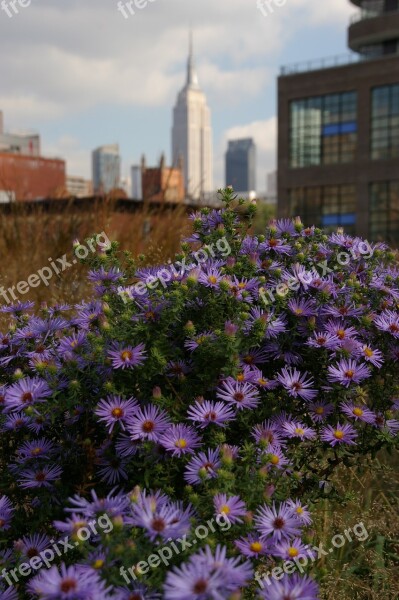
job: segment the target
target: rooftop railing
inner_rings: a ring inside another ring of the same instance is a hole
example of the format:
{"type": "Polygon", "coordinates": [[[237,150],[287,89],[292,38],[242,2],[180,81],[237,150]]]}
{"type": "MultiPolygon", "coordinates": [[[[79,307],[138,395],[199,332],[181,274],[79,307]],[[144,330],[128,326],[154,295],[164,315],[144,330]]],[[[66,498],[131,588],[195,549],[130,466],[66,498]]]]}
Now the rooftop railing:
{"type": "Polygon", "coordinates": [[[303,61],[286,66],[281,67],[280,73],[282,76],[318,70],[346,65],[363,61],[364,57],[354,53],[347,53],[342,55],[338,55],[331,57],[303,61]]]}

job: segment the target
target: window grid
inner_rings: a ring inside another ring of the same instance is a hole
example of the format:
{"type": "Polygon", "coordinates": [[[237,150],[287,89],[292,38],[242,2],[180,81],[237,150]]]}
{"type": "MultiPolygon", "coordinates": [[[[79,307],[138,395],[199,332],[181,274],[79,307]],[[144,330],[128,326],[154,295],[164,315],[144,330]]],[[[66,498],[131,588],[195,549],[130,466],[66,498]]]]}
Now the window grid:
{"type": "Polygon", "coordinates": [[[383,241],[395,247],[399,247],[399,181],[390,181],[370,184],[370,219],[369,232],[370,238],[374,241],[383,241]]]}
{"type": "Polygon", "coordinates": [[[347,92],[315,97],[292,101],[290,108],[290,167],[296,168],[319,165],[352,162],[355,157],[357,138],[357,92],[347,92]]]}
{"type": "Polygon", "coordinates": [[[355,234],[356,193],[354,185],[342,185],[340,186],[318,186],[294,188],[289,191],[289,208],[291,216],[300,216],[305,225],[315,225],[329,231],[334,231],[339,227],[343,227],[346,233],[355,234]]]}
{"type": "Polygon", "coordinates": [[[372,105],[371,128],[371,155],[373,160],[399,158],[399,84],[386,86],[377,87],[372,90],[372,105]]]}

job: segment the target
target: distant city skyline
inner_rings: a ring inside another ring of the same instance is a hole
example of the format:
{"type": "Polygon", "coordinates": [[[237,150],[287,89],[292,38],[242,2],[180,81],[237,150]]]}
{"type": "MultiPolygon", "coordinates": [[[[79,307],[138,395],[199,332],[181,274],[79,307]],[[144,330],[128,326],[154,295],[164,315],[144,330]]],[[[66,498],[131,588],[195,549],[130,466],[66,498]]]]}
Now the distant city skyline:
{"type": "Polygon", "coordinates": [[[233,8],[230,0],[176,0],[152,2],[129,19],[123,19],[114,2],[97,0],[95,8],[88,8],[75,0],[55,5],[49,0],[44,0],[39,4],[33,3],[11,19],[0,13],[0,50],[8,58],[0,63],[1,90],[0,107],[5,112],[5,130],[31,129],[41,133],[43,155],[66,158],[69,175],[91,177],[91,153],[94,148],[112,141],[118,141],[123,162],[122,177],[130,175],[130,165],[139,163],[141,154],[146,153],[149,163],[156,164],[162,152],[166,152],[167,162],[171,163],[170,149],[171,111],[185,71],[188,26],[191,21],[194,34],[198,73],[212,113],[214,152],[214,182],[216,188],[224,184],[224,156],[227,140],[242,137],[254,137],[258,150],[258,183],[266,181],[266,174],[275,168],[276,129],[276,77],[280,66],[288,63],[346,52],[345,25],[352,10],[346,0],[291,0],[264,18],[253,0],[236,0],[233,8]]]}

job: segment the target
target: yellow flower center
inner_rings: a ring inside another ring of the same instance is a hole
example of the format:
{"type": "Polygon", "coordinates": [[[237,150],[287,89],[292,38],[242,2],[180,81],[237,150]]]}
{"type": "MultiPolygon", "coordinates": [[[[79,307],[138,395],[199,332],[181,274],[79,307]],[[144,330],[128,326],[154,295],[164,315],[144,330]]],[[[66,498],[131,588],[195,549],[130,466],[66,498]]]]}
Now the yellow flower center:
{"type": "Polygon", "coordinates": [[[123,410],[120,408],[114,408],[111,413],[114,418],[119,418],[123,416],[123,410]]]}
{"type": "Polygon", "coordinates": [[[350,379],[353,378],[354,374],[354,371],[352,370],[348,370],[345,372],[345,376],[350,379]]]}
{"type": "Polygon", "coordinates": [[[274,454],[273,454],[270,460],[270,462],[274,465],[275,465],[279,464],[280,460],[278,456],[274,454]]]}
{"type": "Polygon", "coordinates": [[[344,437],[344,432],[340,430],[335,430],[334,432],[334,436],[335,438],[340,440],[341,439],[344,437]]]}
{"type": "Polygon", "coordinates": [[[186,440],[181,438],[181,439],[176,440],[175,445],[178,448],[185,449],[187,445],[187,441],[186,440]]]}
{"type": "Polygon", "coordinates": [[[375,354],[374,353],[371,349],[367,347],[364,351],[364,354],[368,357],[370,358],[371,357],[375,354]]]}
{"type": "Polygon", "coordinates": [[[297,507],[296,509],[296,513],[298,514],[302,514],[304,512],[302,507],[297,507]]]}
{"type": "Polygon", "coordinates": [[[132,353],[130,351],[126,350],[121,353],[121,358],[123,361],[127,361],[132,359],[132,353]]]}
{"type": "Polygon", "coordinates": [[[303,428],[299,428],[299,427],[295,429],[295,433],[299,435],[303,435],[304,434],[304,430],[303,428]]]}
{"type": "Polygon", "coordinates": [[[232,510],[228,507],[230,506],[225,505],[221,508],[220,512],[224,514],[229,514],[231,511],[232,510]]]}
{"type": "Polygon", "coordinates": [[[298,556],[299,552],[296,548],[292,547],[291,546],[288,550],[288,554],[290,558],[294,558],[294,557],[298,556]]]}
{"type": "Polygon", "coordinates": [[[213,275],[212,275],[208,277],[208,281],[213,284],[216,284],[217,280],[217,277],[213,275]]]}
{"type": "Polygon", "coordinates": [[[104,564],[104,560],[98,559],[96,560],[95,560],[92,566],[95,569],[101,569],[104,564]]]}
{"type": "Polygon", "coordinates": [[[323,415],[324,413],[324,408],[322,407],[318,407],[315,409],[315,413],[319,415],[323,415]]]}
{"type": "Polygon", "coordinates": [[[262,550],[263,546],[260,542],[254,542],[250,544],[250,550],[253,552],[258,553],[262,550]]]}
{"type": "Polygon", "coordinates": [[[236,378],[238,382],[239,381],[240,382],[244,381],[245,377],[246,376],[242,373],[238,374],[236,378]]]}
{"type": "Polygon", "coordinates": [[[363,415],[363,410],[360,408],[355,408],[354,407],[353,412],[354,415],[359,417],[363,415]]]}

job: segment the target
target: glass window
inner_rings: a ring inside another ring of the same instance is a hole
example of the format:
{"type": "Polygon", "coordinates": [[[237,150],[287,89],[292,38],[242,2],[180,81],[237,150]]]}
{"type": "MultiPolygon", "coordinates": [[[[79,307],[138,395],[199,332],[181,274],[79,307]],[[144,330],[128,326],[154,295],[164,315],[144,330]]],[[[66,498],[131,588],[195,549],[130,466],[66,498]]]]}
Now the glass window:
{"type": "Polygon", "coordinates": [[[333,94],[292,101],[290,109],[290,166],[295,168],[327,164],[332,164],[352,161],[355,157],[357,138],[357,92],[346,92],[338,94],[333,94]]]}
{"type": "Polygon", "coordinates": [[[373,241],[382,241],[386,242],[394,247],[398,247],[399,243],[399,181],[387,181],[389,182],[375,183],[371,184],[370,189],[370,236],[373,241]]]}
{"type": "Polygon", "coordinates": [[[372,159],[387,159],[399,157],[399,84],[380,87],[372,89],[372,106],[371,129],[371,153],[372,159]]]}

